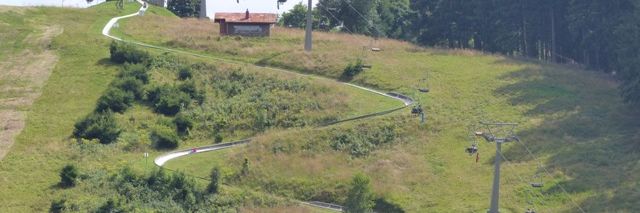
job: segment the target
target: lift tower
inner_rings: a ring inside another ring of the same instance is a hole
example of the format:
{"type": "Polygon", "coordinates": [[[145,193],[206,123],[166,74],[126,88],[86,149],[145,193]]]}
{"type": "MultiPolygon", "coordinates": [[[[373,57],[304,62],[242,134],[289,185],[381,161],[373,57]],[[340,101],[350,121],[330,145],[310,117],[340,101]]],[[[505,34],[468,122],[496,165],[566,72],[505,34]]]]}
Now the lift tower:
{"type": "Polygon", "coordinates": [[[490,123],[482,122],[480,123],[486,127],[487,132],[483,132],[481,131],[475,132],[475,135],[479,137],[483,137],[488,143],[495,142],[496,146],[496,154],[494,162],[494,174],[492,191],[490,207],[488,213],[499,213],[499,199],[500,177],[500,166],[502,158],[501,147],[502,144],[514,141],[519,141],[518,137],[514,135],[513,131],[517,125],[516,123],[490,123]]]}
{"type": "Polygon", "coordinates": [[[306,52],[311,52],[312,48],[312,26],[313,22],[312,17],[313,17],[312,12],[312,0],[308,0],[308,5],[307,9],[306,22],[305,42],[305,44],[304,48],[306,52]]]}

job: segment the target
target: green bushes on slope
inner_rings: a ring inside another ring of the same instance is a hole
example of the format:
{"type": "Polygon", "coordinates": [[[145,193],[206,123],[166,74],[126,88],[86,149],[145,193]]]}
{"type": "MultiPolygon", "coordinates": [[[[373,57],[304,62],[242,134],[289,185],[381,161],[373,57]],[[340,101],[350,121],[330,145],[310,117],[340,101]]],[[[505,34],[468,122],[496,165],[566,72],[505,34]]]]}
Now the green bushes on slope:
{"type": "Polygon", "coordinates": [[[122,64],[123,63],[133,63],[135,64],[149,61],[151,57],[148,52],[140,50],[136,48],[130,44],[118,41],[112,41],[110,48],[110,53],[111,61],[122,64]]]}
{"type": "Polygon", "coordinates": [[[118,126],[117,122],[113,116],[113,113],[107,110],[103,112],[96,112],[92,113],[82,120],[78,122],[74,125],[75,129],[74,130],[73,135],[78,138],[90,139],[98,139],[100,143],[104,144],[108,144],[116,141],[122,130],[118,126]]]}
{"type": "Polygon", "coordinates": [[[160,127],[157,127],[151,132],[150,137],[152,141],[158,149],[173,149],[178,147],[179,145],[180,139],[174,130],[170,128],[162,126],[158,126],[160,127]]]}

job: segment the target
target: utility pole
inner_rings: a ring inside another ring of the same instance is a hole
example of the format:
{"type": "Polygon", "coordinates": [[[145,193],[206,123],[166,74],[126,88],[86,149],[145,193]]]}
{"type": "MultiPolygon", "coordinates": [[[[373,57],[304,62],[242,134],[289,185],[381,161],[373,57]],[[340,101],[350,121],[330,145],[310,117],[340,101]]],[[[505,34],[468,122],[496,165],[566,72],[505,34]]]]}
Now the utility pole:
{"type": "Polygon", "coordinates": [[[312,0],[308,0],[308,10],[306,20],[306,26],[305,41],[305,45],[304,47],[306,52],[311,52],[312,48],[312,26],[313,22],[312,17],[312,0]]]}
{"type": "Polygon", "coordinates": [[[480,123],[487,127],[488,132],[475,132],[475,136],[483,137],[488,143],[495,142],[496,146],[496,154],[494,162],[494,174],[492,190],[490,208],[488,213],[499,213],[499,205],[500,171],[501,162],[502,158],[501,147],[502,143],[505,143],[515,141],[519,141],[519,138],[513,134],[513,131],[518,124],[512,123],[480,123]],[[492,131],[492,127],[495,129],[502,129],[503,131],[497,134],[492,131]]]}

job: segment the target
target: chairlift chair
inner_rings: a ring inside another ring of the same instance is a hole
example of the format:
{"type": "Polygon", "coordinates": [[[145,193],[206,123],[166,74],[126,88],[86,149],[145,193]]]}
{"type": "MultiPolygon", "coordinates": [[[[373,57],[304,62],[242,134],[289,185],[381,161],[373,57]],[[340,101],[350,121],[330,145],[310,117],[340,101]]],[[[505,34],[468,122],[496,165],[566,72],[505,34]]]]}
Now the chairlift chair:
{"type": "Polygon", "coordinates": [[[423,87],[418,88],[418,91],[424,93],[428,93],[430,91],[429,88],[427,80],[427,78],[424,78],[420,81],[422,81],[422,85],[421,86],[423,87]]]}
{"type": "Polygon", "coordinates": [[[478,152],[478,146],[476,144],[472,144],[471,146],[465,149],[466,150],[464,151],[470,155],[472,155],[478,152]]]}
{"type": "Polygon", "coordinates": [[[414,114],[419,114],[423,113],[423,109],[422,109],[421,105],[417,105],[413,107],[411,113],[414,114]]]}
{"type": "Polygon", "coordinates": [[[537,174],[533,177],[533,181],[531,182],[530,183],[531,186],[535,188],[541,188],[545,185],[544,184],[542,181],[542,177],[538,174],[537,174]]]}

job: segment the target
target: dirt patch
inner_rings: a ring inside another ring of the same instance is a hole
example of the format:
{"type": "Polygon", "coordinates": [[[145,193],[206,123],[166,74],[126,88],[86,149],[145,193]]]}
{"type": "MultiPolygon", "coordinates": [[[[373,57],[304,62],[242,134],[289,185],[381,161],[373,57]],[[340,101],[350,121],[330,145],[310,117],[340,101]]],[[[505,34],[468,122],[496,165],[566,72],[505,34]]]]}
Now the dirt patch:
{"type": "Polygon", "coordinates": [[[32,48],[25,50],[18,54],[8,56],[4,62],[0,64],[0,70],[4,70],[0,74],[0,160],[7,154],[14,142],[15,136],[21,132],[25,125],[25,112],[41,94],[41,90],[54,67],[58,59],[54,52],[48,48],[53,38],[63,32],[63,28],[56,26],[48,26],[42,28],[41,33],[30,35],[26,40],[32,44],[32,48]]]}

